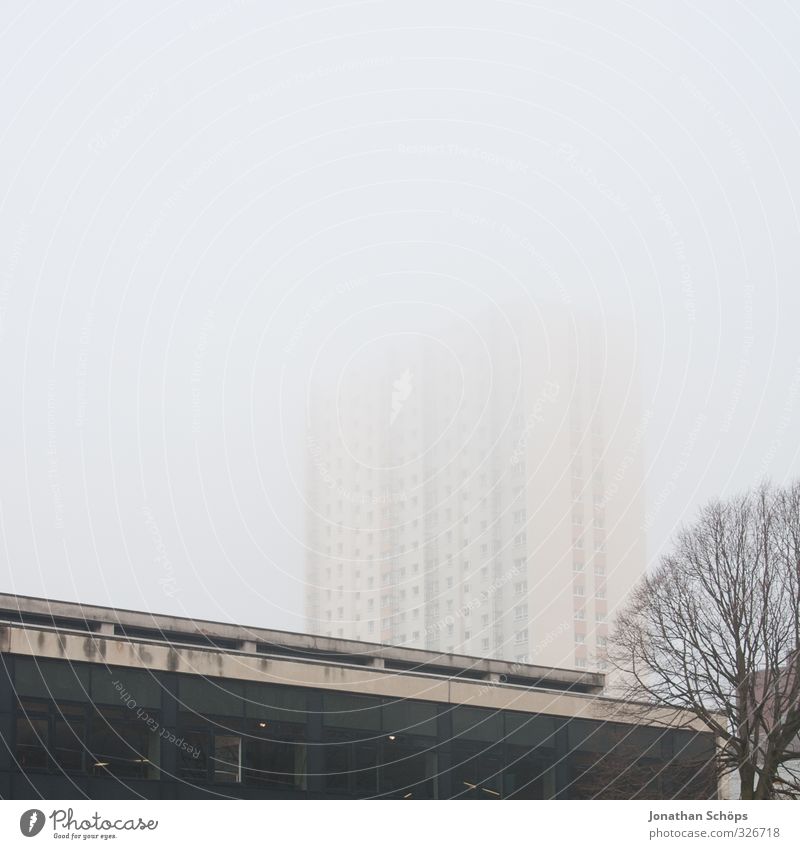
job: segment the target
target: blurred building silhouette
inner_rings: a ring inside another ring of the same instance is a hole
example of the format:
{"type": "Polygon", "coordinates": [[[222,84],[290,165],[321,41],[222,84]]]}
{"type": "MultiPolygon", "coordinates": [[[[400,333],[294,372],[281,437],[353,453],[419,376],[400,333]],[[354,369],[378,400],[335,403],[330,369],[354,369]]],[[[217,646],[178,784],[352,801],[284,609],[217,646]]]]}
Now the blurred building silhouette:
{"type": "Polygon", "coordinates": [[[313,390],[309,410],[308,450],[307,613],[310,632],[527,663],[602,669],[607,630],[615,609],[645,568],[641,446],[647,421],[639,409],[634,340],[619,327],[602,326],[563,307],[516,308],[511,314],[456,323],[441,332],[392,335],[355,354],[332,382],[313,390]]]}

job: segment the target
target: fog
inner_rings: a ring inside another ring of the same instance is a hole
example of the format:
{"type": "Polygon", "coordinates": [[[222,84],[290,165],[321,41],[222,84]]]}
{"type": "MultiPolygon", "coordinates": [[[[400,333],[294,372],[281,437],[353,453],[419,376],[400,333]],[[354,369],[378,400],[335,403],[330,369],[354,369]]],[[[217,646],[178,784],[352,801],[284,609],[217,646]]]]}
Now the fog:
{"type": "MultiPolygon", "coordinates": [[[[559,2],[270,3],[230,2],[83,4],[49,12],[15,0],[3,5],[1,34],[0,387],[4,410],[0,423],[0,590],[303,631],[308,418],[318,386],[335,393],[352,360],[377,359],[387,340],[425,334],[480,316],[555,309],[572,311],[608,334],[624,334],[632,352],[630,373],[604,375],[610,382],[637,378],[642,438],[648,563],[653,564],[679,525],[705,500],[753,485],[767,475],[781,482],[799,474],[800,399],[798,185],[798,15],[787,4],[559,2]]],[[[386,405],[398,374],[387,372],[386,405]]]]}

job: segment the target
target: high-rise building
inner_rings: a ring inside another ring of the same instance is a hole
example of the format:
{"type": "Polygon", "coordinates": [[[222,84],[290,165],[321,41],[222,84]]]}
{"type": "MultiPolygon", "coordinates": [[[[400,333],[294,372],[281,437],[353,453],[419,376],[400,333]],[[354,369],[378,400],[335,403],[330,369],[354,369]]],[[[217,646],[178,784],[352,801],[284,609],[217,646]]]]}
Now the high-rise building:
{"type": "Polygon", "coordinates": [[[341,369],[331,391],[313,391],[309,410],[306,604],[309,628],[314,633],[529,663],[601,669],[609,623],[617,606],[645,569],[641,449],[646,420],[639,411],[633,345],[619,328],[609,331],[563,307],[461,322],[440,332],[386,336],[363,348],[341,369]]]}

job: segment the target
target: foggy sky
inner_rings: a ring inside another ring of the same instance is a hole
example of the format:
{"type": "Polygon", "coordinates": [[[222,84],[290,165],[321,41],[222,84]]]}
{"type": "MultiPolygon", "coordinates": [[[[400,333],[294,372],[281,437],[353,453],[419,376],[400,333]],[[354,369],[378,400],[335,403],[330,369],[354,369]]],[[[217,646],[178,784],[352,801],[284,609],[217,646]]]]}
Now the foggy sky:
{"type": "Polygon", "coordinates": [[[362,2],[333,5],[294,2],[90,3],[50,8],[13,0],[4,4],[0,29],[0,195],[0,398],[0,590],[303,630],[304,426],[312,377],[375,339],[520,300],[568,305],[633,335],[641,371],[649,554],[654,559],[700,502],[771,477],[797,476],[800,405],[798,162],[800,20],[789,4],[560,2],[362,2]]]}

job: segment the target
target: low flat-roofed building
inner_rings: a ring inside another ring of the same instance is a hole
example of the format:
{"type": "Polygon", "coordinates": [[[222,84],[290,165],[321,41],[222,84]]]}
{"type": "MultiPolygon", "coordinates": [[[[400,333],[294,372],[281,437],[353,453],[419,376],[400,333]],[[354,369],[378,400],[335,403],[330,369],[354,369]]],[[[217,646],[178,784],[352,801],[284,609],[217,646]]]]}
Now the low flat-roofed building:
{"type": "Polygon", "coordinates": [[[717,795],[713,737],[698,727],[668,728],[657,717],[632,721],[624,703],[603,696],[603,674],[460,656],[118,609],[0,594],[0,753],[0,798],[410,798],[712,798],[717,795]]]}

